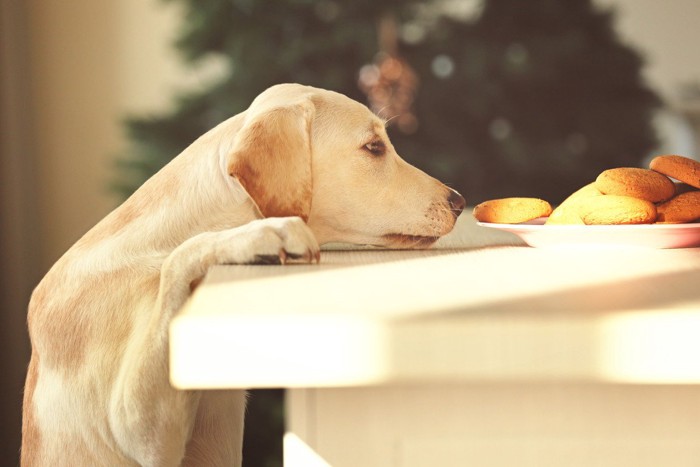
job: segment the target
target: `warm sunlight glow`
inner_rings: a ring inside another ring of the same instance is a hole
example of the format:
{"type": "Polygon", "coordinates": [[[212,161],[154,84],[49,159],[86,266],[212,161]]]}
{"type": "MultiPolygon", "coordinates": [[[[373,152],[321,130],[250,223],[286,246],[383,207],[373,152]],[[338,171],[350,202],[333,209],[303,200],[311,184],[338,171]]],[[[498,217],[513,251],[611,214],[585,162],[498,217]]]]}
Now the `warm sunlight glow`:
{"type": "Polygon", "coordinates": [[[171,329],[171,341],[185,341],[187,345],[173,346],[171,350],[171,361],[178,363],[171,366],[171,379],[176,386],[205,388],[228,387],[278,387],[282,385],[287,387],[304,386],[355,385],[373,381],[386,371],[383,331],[380,325],[363,318],[331,313],[320,316],[292,316],[282,313],[240,313],[221,318],[208,318],[197,320],[185,318],[176,320],[171,329]],[[228,372],[212,355],[223,356],[228,372]]]}
{"type": "Polygon", "coordinates": [[[676,312],[666,311],[622,314],[608,318],[603,323],[601,341],[601,367],[604,377],[621,382],[668,383],[700,383],[700,340],[697,333],[700,328],[700,315],[697,310],[676,312]]]}

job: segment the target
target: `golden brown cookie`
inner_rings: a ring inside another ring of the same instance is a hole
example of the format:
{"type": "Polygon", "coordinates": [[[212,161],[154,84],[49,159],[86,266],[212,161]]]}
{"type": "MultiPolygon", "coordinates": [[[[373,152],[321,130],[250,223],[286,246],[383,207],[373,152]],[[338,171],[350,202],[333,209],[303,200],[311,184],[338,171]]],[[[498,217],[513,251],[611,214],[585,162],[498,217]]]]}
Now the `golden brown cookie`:
{"type": "Polygon", "coordinates": [[[662,155],[654,158],[650,163],[651,169],[665,175],[686,183],[696,188],[700,188],[700,162],[694,160],[680,155],[662,155]]]}
{"type": "Polygon", "coordinates": [[[473,216],[481,222],[511,224],[515,224],[535,219],[541,217],[549,216],[552,211],[551,205],[547,201],[537,198],[515,197],[490,200],[483,202],[476,206],[473,211],[473,216]]]}
{"type": "Polygon", "coordinates": [[[680,194],[669,200],[657,206],[657,223],[682,223],[693,222],[700,219],[700,191],[690,191],[680,194]]]}
{"type": "Polygon", "coordinates": [[[601,192],[596,188],[594,182],[579,189],[564,200],[560,205],[555,208],[545,223],[549,225],[553,224],[557,225],[564,224],[584,224],[583,220],[580,215],[578,207],[578,203],[585,203],[586,199],[596,196],[603,196],[601,192]]]}
{"type": "Polygon", "coordinates": [[[584,223],[588,225],[609,225],[632,224],[647,224],[654,223],[657,217],[656,206],[649,201],[628,196],[608,195],[588,198],[585,203],[580,203],[578,206],[580,216],[584,223]]]}
{"type": "Polygon", "coordinates": [[[655,203],[665,201],[669,199],[675,195],[675,187],[672,181],[666,176],[658,172],[648,169],[623,167],[606,170],[599,175],[595,182],[596,188],[606,195],[628,196],[645,200],[655,203]]]}

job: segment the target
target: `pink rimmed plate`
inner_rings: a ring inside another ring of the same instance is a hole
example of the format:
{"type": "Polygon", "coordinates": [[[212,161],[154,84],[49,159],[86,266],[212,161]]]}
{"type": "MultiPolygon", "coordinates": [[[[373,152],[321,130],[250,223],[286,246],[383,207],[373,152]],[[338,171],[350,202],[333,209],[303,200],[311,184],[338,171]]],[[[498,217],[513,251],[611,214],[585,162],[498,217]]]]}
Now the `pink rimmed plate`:
{"type": "Polygon", "coordinates": [[[477,222],[479,226],[491,228],[515,234],[527,244],[534,247],[573,246],[626,246],[662,249],[700,247],[700,223],[676,224],[605,225],[544,225],[546,218],[541,218],[520,224],[501,224],[477,222]]]}

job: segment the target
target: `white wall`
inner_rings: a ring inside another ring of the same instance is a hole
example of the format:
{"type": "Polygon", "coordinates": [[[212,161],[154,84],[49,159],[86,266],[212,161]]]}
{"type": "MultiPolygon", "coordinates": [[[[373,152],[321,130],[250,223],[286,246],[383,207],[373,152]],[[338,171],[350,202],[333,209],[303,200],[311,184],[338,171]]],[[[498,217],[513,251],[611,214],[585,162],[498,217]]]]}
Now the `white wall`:
{"type": "Polygon", "coordinates": [[[182,16],[176,5],[158,0],[110,0],[97,2],[90,0],[28,0],[31,105],[37,173],[37,191],[41,241],[39,247],[42,267],[46,269],[78,238],[116,205],[117,200],[107,187],[113,176],[113,160],[126,146],[121,119],[130,113],[139,115],[167,108],[175,91],[196,81],[200,75],[183,66],[171,45],[182,16]]]}
{"type": "Polygon", "coordinates": [[[595,0],[600,6],[613,7],[618,11],[617,23],[621,37],[643,53],[648,61],[645,73],[649,83],[662,93],[670,102],[675,103],[679,85],[689,82],[700,82],[700,47],[697,46],[700,41],[700,29],[697,22],[700,17],[700,2],[696,0],[595,0]]]}

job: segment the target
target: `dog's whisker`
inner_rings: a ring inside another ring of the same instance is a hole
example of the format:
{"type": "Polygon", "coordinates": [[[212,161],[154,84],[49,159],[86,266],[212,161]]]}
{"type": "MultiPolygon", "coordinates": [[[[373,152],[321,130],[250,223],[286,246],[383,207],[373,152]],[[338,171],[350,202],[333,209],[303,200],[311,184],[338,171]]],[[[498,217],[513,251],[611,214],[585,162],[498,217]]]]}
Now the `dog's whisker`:
{"type": "Polygon", "coordinates": [[[383,107],[375,112],[377,116],[383,119],[382,115],[381,115],[386,109],[390,107],[390,105],[388,104],[383,107]]]}
{"type": "Polygon", "coordinates": [[[399,115],[401,114],[397,114],[390,117],[384,121],[385,128],[386,127],[388,127],[391,123],[391,121],[401,116],[399,115]]]}

